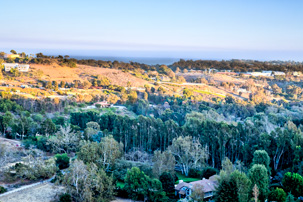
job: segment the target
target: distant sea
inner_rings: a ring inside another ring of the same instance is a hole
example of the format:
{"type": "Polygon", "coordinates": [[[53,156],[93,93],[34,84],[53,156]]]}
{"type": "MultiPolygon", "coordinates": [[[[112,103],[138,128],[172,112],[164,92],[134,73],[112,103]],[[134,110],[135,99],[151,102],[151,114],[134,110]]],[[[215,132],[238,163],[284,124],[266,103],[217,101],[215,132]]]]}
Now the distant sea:
{"type": "Polygon", "coordinates": [[[166,58],[140,57],[118,57],[100,56],[80,56],[70,55],[70,58],[81,59],[90,59],[108,61],[112,61],[112,62],[116,60],[120,62],[134,62],[143,63],[149,65],[155,65],[159,64],[160,65],[164,64],[165,65],[170,65],[180,60],[179,58],[166,58]]]}

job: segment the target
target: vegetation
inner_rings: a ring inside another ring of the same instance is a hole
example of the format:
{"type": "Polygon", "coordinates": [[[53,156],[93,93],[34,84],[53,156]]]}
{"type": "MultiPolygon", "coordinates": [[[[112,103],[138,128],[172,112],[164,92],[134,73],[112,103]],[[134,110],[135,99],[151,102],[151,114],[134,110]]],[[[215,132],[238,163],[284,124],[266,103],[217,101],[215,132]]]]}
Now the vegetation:
{"type": "MultiPolygon", "coordinates": [[[[56,183],[65,186],[66,193],[59,197],[59,201],[110,201],[116,196],[127,197],[133,200],[158,201],[176,201],[175,186],[181,182],[189,183],[203,178],[216,181],[218,185],[214,193],[214,201],[238,201],[242,202],[271,200],[276,201],[296,201],[303,194],[303,116],[301,102],[303,84],[299,79],[295,82],[293,77],[263,79],[261,78],[243,80],[243,84],[236,84],[231,81],[214,82],[215,75],[208,73],[194,80],[196,85],[184,85],[176,82],[185,82],[187,69],[207,69],[216,66],[220,69],[232,69],[236,71],[266,70],[279,67],[281,71],[293,71],[300,67],[301,63],[277,64],[252,61],[180,61],[170,66],[161,65],[151,66],[145,64],[72,59],[67,56],[49,57],[40,53],[34,58],[26,57],[19,63],[51,64],[58,65],[64,68],[76,68],[80,65],[119,69],[144,78],[150,83],[139,89],[128,80],[124,86],[116,86],[109,77],[102,75],[84,75],[82,80],[67,81],[49,80],[38,81],[38,87],[26,89],[3,86],[0,101],[0,130],[1,134],[0,155],[0,180],[2,184],[27,182],[31,183],[41,180],[52,178],[56,183]],[[244,98],[235,91],[240,88],[251,93],[244,98]],[[277,100],[267,100],[267,91],[272,91],[277,100]],[[216,88],[229,93],[223,94],[210,90],[216,88]],[[20,97],[24,93],[30,93],[34,98],[20,97]],[[58,96],[54,98],[42,97],[47,95],[58,96]]],[[[193,189],[190,197],[196,201],[202,201],[210,193],[204,193],[204,187],[198,184],[193,189]]],[[[26,78],[30,74],[13,71],[2,73],[7,84],[12,79],[26,78]]],[[[38,79],[39,71],[30,76],[38,79]]],[[[228,79],[242,79],[240,75],[228,79]]],[[[5,185],[0,191],[5,191],[5,185]]]]}

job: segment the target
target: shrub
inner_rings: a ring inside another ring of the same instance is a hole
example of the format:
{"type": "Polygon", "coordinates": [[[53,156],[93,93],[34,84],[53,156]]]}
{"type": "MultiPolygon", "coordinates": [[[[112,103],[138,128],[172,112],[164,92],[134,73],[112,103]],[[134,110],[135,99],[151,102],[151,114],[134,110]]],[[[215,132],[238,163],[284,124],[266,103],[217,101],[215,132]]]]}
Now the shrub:
{"type": "Polygon", "coordinates": [[[196,178],[200,178],[202,176],[202,172],[196,169],[190,169],[189,172],[189,177],[196,178]]]}
{"type": "Polygon", "coordinates": [[[203,178],[207,179],[212,176],[217,174],[218,172],[218,170],[212,167],[206,167],[202,170],[201,174],[201,178],[203,178]]]}
{"type": "Polygon", "coordinates": [[[61,195],[60,194],[59,201],[60,202],[72,202],[72,199],[70,194],[66,193],[65,193],[61,195]]]}
{"type": "Polygon", "coordinates": [[[4,187],[0,186],[0,194],[1,194],[7,191],[4,187]]]}
{"type": "Polygon", "coordinates": [[[69,167],[69,163],[70,159],[67,155],[66,153],[62,154],[59,154],[55,155],[56,162],[56,166],[60,168],[58,169],[64,169],[69,167]]]}

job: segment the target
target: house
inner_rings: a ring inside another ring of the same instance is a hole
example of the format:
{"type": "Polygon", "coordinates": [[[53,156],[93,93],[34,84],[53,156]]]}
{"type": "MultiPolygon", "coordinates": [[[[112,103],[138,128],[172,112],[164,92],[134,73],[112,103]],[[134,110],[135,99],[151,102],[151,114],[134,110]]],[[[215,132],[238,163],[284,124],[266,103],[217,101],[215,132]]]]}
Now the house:
{"type": "Polygon", "coordinates": [[[280,71],[274,71],[272,74],[275,76],[279,76],[277,75],[281,76],[285,76],[285,73],[280,71]]]}
{"type": "Polygon", "coordinates": [[[162,76],[161,79],[161,81],[165,82],[169,82],[171,80],[170,77],[166,76],[162,76]]]}
{"type": "Polygon", "coordinates": [[[12,69],[18,69],[18,71],[23,72],[28,72],[29,70],[29,65],[27,64],[9,63],[3,63],[5,71],[8,72],[12,69]]]}
{"type": "Polygon", "coordinates": [[[95,107],[96,105],[100,105],[101,108],[107,108],[111,106],[111,104],[110,104],[106,101],[101,101],[103,102],[98,102],[94,103],[95,107]]]}
{"type": "Polygon", "coordinates": [[[263,72],[247,72],[247,74],[258,77],[259,76],[261,76],[268,77],[272,75],[272,71],[265,71],[263,72]]]}
{"type": "Polygon", "coordinates": [[[170,106],[168,102],[165,102],[163,105],[164,108],[166,109],[170,109],[170,106]]]}
{"type": "Polygon", "coordinates": [[[293,76],[300,76],[301,74],[301,72],[295,71],[293,72],[293,76]]]}
{"type": "Polygon", "coordinates": [[[249,91],[245,88],[238,88],[237,91],[237,93],[241,93],[239,92],[244,93],[251,93],[251,91],[249,91]]]}
{"type": "Polygon", "coordinates": [[[21,56],[18,54],[6,54],[5,53],[4,58],[18,58],[21,56]]]}
{"type": "Polygon", "coordinates": [[[182,198],[190,199],[190,196],[192,192],[195,188],[203,186],[202,187],[204,194],[204,201],[207,201],[212,202],[215,191],[218,184],[218,176],[214,175],[216,176],[212,176],[208,179],[204,179],[188,183],[184,182],[181,180],[179,180],[179,184],[177,185],[175,185],[175,194],[182,198]],[[201,185],[202,186],[197,186],[197,185],[201,185]]]}
{"type": "Polygon", "coordinates": [[[24,89],[24,88],[28,88],[29,86],[24,84],[23,83],[20,87],[24,89]]]}

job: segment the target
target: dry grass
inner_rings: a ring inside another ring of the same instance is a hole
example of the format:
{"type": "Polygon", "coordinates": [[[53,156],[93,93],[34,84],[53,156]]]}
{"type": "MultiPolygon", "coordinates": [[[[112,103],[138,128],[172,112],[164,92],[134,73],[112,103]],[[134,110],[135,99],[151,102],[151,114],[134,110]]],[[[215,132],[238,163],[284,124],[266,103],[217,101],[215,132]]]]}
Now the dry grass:
{"type": "Polygon", "coordinates": [[[1,197],[0,196],[0,201],[3,202],[50,202],[54,199],[56,195],[63,192],[63,187],[58,187],[49,183],[46,184],[40,185],[39,185],[35,187],[31,188],[18,192],[14,193],[1,197]]]}
{"type": "Polygon", "coordinates": [[[57,65],[41,65],[33,64],[30,68],[34,71],[41,70],[44,74],[42,77],[42,79],[46,80],[71,82],[75,80],[79,80],[82,81],[89,78],[91,79],[93,75],[94,76],[100,75],[105,76],[115,85],[126,86],[128,82],[131,82],[131,85],[135,87],[143,86],[149,82],[142,79],[138,78],[134,76],[129,73],[122,72],[121,70],[104,68],[95,67],[80,65],[76,68],[64,67],[57,65]]]}

